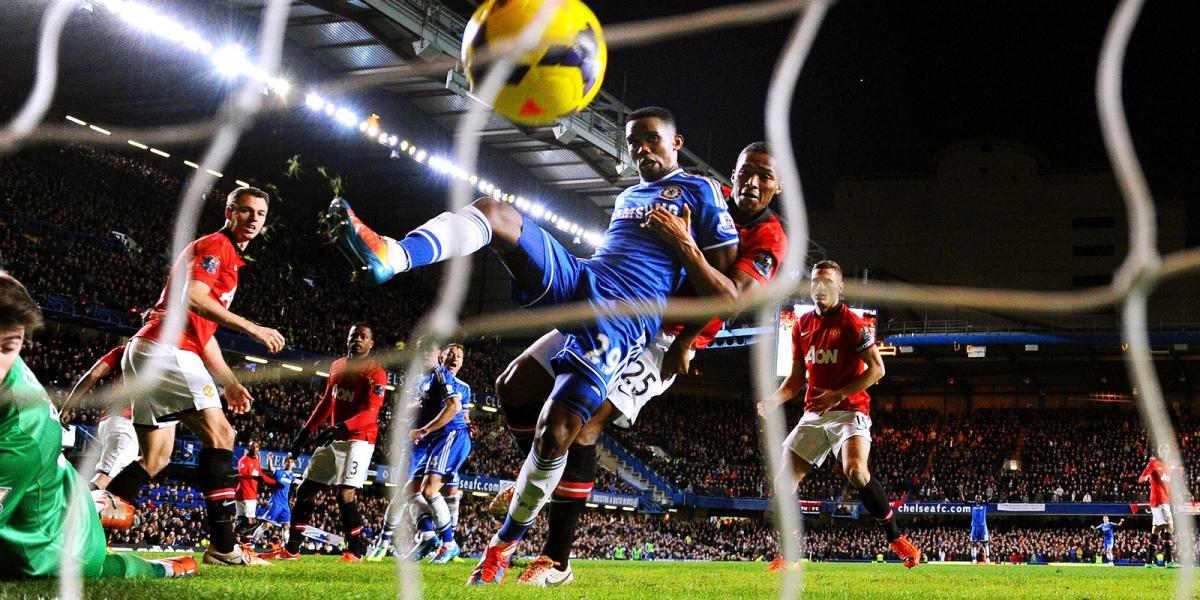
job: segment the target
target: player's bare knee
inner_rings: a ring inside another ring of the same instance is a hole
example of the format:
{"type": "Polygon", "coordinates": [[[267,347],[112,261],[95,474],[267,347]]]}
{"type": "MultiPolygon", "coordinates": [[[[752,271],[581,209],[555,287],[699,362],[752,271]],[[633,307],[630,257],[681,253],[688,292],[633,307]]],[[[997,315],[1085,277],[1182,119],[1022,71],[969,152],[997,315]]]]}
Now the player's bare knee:
{"type": "Polygon", "coordinates": [[[169,465],[170,461],[170,453],[159,455],[150,454],[146,456],[140,461],[144,470],[151,476],[155,476],[169,465]]]}
{"type": "Polygon", "coordinates": [[[442,485],[440,480],[437,481],[427,480],[421,485],[420,491],[427,501],[431,499],[440,492],[442,485]]]}
{"type": "Polygon", "coordinates": [[[850,465],[846,471],[846,475],[851,484],[857,489],[861,489],[867,486],[871,480],[871,476],[865,465],[850,465]]]}

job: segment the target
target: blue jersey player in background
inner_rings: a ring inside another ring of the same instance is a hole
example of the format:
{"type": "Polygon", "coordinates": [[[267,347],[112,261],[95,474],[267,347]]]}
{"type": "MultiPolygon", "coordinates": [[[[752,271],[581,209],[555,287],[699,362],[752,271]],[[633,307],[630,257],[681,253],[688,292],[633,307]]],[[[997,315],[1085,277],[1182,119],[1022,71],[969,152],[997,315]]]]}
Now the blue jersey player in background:
{"type": "MultiPolygon", "coordinates": [[[[588,259],[578,259],[537,224],[503,201],[484,196],[462,210],[440,214],[398,241],[375,233],[355,215],[343,198],[335,199],[323,218],[328,238],[372,281],[380,284],[398,273],[456,256],[466,256],[490,245],[499,254],[513,280],[513,298],[523,306],[534,307],[579,302],[590,304],[598,320],[559,327],[565,341],[550,363],[555,375],[552,387],[537,394],[550,401],[523,407],[504,406],[509,428],[534,432],[532,444],[517,480],[509,514],[467,583],[500,584],[519,542],[562,478],[567,453],[582,427],[608,395],[629,362],[637,357],[660,327],[665,300],[684,283],[683,261],[669,244],[644,227],[648,214],[659,209],[677,215],[690,211],[693,238],[708,265],[722,278],[737,254],[738,233],[716,182],[686,173],[679,167],[678,154],[684,143],[670,111],[655,106],[631,112],[625,125],[627,148],[642,180],[619,195],[607,230],[596,252],[588,259]],[[614,316],[614,308],[633,309],[633,316],[614,316]]],[[[736,297],[732,282],[724,279],[730,297],[736,297]]]]}
{"type": "Polygon", "coordinates": [[[1102,518],[1102,523],[1091,528],[1094,530],[1099,530],[1103,536],[1103,550],[1105,557],[1109,564],[1113,564],[1113,549],[1115,538],[1115,530],[1123,525],[1124,519],[1115,524],[1110,522],[1109,516],[1105,515],[1102,518]]]}
{"type": "Polygon", "coordinates": [[[290,497],[292,486],[300,478],[294,472],[295,460],[291,455],[284,459],[282,467],[274,470],[271,476],[277,481],[265,512],[259,517],[263,521],[254,533],[253,539],[256,543],[260,539],[268,523],[282,528],[281,540],[285,545],[288,540],[290,531],[291,513],[290,497]]]}
{"type": "Polygon", "coordinates": [[[979,564],[979,549],[982,547],[982,562],[987,565],[990,561],[990,538],[987,526],[987,516],[988,508],[982,496],[977,494],[970,506],[971,522],[971,529],[970,536],[972,564],[979,564]]]}
{"type": "Polygon", "coordinates": [[[454,522],[449,505],[441,492],[445,481],[457,482],[457,472],[470,452],[471,444],[465,412],[471,401],[471,388],[453,375],[461,366],[463,358],[462,345],[449,343],[443,351],[424,338],[417,341],[417,352],[424,356],[426,370],[416,386],[418,409],[413,422],[410,437],[414,445],[407,482],[401,496],[408,501],[402,509],[395,500],[389,505],[379,542],[367,553],[367,561],[382,560],[405,511],[412,517],[417,530],[417,543],[408,556],[419,560],[437,550],[433,558],[441,563],[451,562],[460,552],[454,537],[454,522]]]}

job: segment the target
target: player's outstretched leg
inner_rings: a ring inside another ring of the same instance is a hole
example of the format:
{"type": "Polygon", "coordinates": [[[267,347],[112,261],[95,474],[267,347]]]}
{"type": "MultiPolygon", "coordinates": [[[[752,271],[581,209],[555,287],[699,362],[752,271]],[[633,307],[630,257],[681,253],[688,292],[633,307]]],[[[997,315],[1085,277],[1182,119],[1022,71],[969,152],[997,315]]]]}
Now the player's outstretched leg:
{"type": "Polygon", "coordinates": [[[515,210],[490,197],[484,197],[456,212],[445,212],[414,230],[401,240],[379,235],[360,220],[344,198],[335,198],[322,218],[322,233],[327,243],[335,244],[353,265],[360,269],[371,283],[380,284],[399,273],[454,257],[470,255],[491,243],[495,232],[508,248],[515,244],[520,235],[521,217],[515,210]]]}
{"type": "Polygon", "coordinates": [[[520,584],[544,587],[568,584],[574,580],[569,560],[580,517],[595,481],[597,464],[597,450],[595,444],[572,444],[567,456],[567,460],[562,479],[554,490],[548,510],[548,534],[540,557],[531,563],[518,579],[520,584]]]}

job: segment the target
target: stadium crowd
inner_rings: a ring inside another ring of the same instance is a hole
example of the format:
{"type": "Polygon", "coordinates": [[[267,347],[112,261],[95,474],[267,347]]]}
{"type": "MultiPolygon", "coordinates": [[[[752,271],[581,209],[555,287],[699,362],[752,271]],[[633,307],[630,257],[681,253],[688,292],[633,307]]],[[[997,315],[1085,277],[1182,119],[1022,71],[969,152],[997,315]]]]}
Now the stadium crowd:
{"type": "MultiPolygon", "coordinates": [[[[1080,521],[1076,526],[1059,525],[1047,527],[991,527],[990,556],[992,562],[1026,563],[1031,562],[1096,562],[1098,553],[1103,559],[1102,536],[1091,529],[1088,523],[1080,521]]],[[[891,558],[887,543],[876,528],[849,526],[815,526],[806,529],[804,555],[811,560],[874,560],[880,555],[891,558]]],[[[961,522],[953,526],[906,528],[906,533],[925,554],[929,561],[971,561],[968,523],[961,522]]],[[[1127,526],[1117,532],[1113,549],[1114,560],[1141,561],[1150,535],[1146,527],[1127,526]]]]}
{"type": "MultiPolygon", "coordinates": [[[[0,266],[23,281],[51,315],[92,316],[101,311],[129,331],[158,296],[170,262],[167,232],[174,216],[167,198],[179,197],[180,179],[108,151],[74,147],[29,150],[0,160],[0,266]]],[[[979,494],[989,501],[1144,501],[1147,489],[1136,481],[1146,458],[1145,433],[1131,409],[1093,410],[1085,420],[1074,411],[993,410],[946,416],[933,411],[876,411],[872,436],[872,470],[894,494],[916,500],[958,500],[979,494]]],[[[343,355],[348,325],[363,320],[377,324],[378,347],[387,348],[405,340],[416,319],[427,309],[431,286],[419,278],[383,288],[344,285],[342,258],[318,245],[309,214],[274,209],[262,241],[249,248],[253,260],[234,303],[238,314],[282,330],[290,347],[326,356],[343,355]]],[[[632,430],[613,434],[622,444],[679,490],[702,495],[760,498],[768,493],[754,407],[750,399],[673,394],[650,403],[632,430]]],[[[773,547],[771,528],[757,519],[684,520],[597,510],[584,513],[577,549],[581,557],[605,557],[618,545],[654,544],[657,557],[748,560],[768,555],[773,547]]],[[[268,448],[288,448],[322,390],[323,379],[255,383],[255,412],[231,419],[242,445],[255,438],[268,448]]],[[[60,403],[79,376],[120,338],[53,321],[29,343],[25,360],[60,403]]],[[[179,482],[156,483],[141,497],[143,526],[115,535],[113,542],[186,546],[201,543],[204,530],[194,491],[179,482]]],[[[1089,560],[1099,542],[1087,529],[996,529],[993,545],[997,557],[1089,560]]],[[[464,472],[514,479],[523,459],[492,413],[474,412],[480,430],[464,472]]],[[[813,558],[873,558],[884,545],[875,529],[818,526],[809,532],[807,554],[813,558]]],[[[476,406],[491,404],[494,379],[511,357],[498,338],[467,340],[468,353],[461,378],[474,386],[476,406]]],[[[805,481],[800,494],[809,499],[854,500],[854,495],[832,460],[805,481]]],[[[965,537],[953,529],[929,528],[913,531],[914,540],[931,555],[965,556],[965,537]]],[[[476,503],[465,502],[460,537],[468,549],[482,548],[495,526],[476,503]]],[[[1180,441],[1189,461],[1200,457],[1200,420],[1179,416],[1180,441]]],[[[337,531],[336,503],[321,497],[313,525],[337,531]]],[[[363,494],[364,518],[377,528],[386,504],[385,498],[363,494]]],[[[217,229],[222,194],[212,194],[202,217],[204,231],[217,229]]],[[[636,493],[629,485],[602,468],[596,490],[636,493]]],[[[383,410],[376,461],[387,461],[390,406],[383,410]]],[[[1136,555],[1145,535],[1126,531],[1118,545],[1120,555],[1136,555]]],[[[73,414],[75,421],[94,425],[98,409],[73,414]]],[[[544,519],[529,536],[530,547],[540,546],[544,519]]],[[[797,403],[791,404],[788,423],[798,419],[797,403]]]]}

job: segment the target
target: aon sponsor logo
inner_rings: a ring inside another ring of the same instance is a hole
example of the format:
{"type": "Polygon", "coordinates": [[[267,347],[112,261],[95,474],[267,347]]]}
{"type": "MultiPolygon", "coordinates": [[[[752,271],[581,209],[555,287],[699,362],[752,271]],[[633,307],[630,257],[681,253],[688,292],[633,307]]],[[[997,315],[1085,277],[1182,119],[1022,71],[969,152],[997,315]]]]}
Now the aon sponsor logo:
{"type": "Polygon", "coordinates": [[[838,349],[822,349],[809,347],[806,356],[806,362],[810,364],[836,364],[838,361],[838,349]]]}

